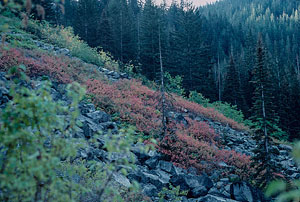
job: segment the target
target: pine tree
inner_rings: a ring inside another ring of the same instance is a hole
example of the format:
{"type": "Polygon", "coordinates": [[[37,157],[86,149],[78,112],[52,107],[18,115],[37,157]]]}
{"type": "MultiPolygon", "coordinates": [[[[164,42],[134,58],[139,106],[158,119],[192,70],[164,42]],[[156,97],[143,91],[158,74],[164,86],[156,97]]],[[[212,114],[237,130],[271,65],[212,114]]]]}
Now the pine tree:
{"type": "Polygon", "coordinates": [[[108,2],[108,13],[109,21],[111,25],[111,30],[113,37],[114,41],[113,46],[113,55],[122,62],[126,62],[125,63],[130,61],[130,53],[132,41],[131,35],[132,22],[130,19],[129,11],[127,1],[125,0],[112,0],[108,2]]]}
{"type": "Polygon", "coordinates": [[[101,12],[100,11],[100,5],[98,0],[79,0],[77,3],[76,9],[76,13],[74,23],[74,30],[76,34],[77,34],[85,41],[91,46],[94,47],[98,46],[97,42],[98,40],[99,31],[98,26],[100,19],[101,12]]]}
{"type": "Polygon", "coordinates": [[[241,92],[240,81],[239,76],[237,71],[235,62],[232,53],[230,57],[230,62],[228,68],[227,74],[225,82],[225,87],[223,95],[223,101],[225,101],[233,105],[237,105],[239,108],[243,105],[242,104],[243,101],[241,92]]]}
{"type": "Polygon", "coordinates": [[[158,28],[157,30],[159,20],[158,19],[158,15],[156,7],[153,2],[152,0],[146,0],[143,11],[142,10],[141,29],[141,34],[140,38],[141,42],[141,59],[140,61],[142,65],[142,69],[145,75],[151,80],[156,80],[159,72],[160,72],[159,59],[158,54],[159,50],[158,33],[158,28]]]}
{"type": "Polygon", "coordinates": [[[254,128],[255,134],[255,139],[257,142],[257,146],[254,151],[255,155],[254,155],[253,159],[255,163],[256,173],[254,177],[257,181],[258,185],[264,187],[272,178],[274,172],[276,172],[277,167],[271,159],[271,154],[270,149],[271,141],[270,137],[272,133],[276,131],[277,122],[276,115],[274,110],[273,99],[272,93],[273,89],[271,78],[271,73],[268,65],[266,59],[266,51],[263,44],[262,37],[263,36],[259,36],[257,46],[256,65],[253,71],[253,78],[252,82],[255,87],[253,98],[252,116],[251,119],[255,124],[254,128]]]}

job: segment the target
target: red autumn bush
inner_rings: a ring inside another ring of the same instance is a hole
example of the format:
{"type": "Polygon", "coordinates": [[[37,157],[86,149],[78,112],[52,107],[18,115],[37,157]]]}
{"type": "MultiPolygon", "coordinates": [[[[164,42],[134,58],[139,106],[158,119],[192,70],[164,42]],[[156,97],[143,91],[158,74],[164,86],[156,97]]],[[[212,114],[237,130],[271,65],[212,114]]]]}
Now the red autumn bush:
{"type": "Polygon", "coordinates": [[[107,84],[102,81],[96,80],[89,80],[86,82],[87,90],[89,93],[93,94],[93,100],[96,105],[101,108],[111,113],[119,113],[122,119],[136,125],[137,129],[148,134],[150,134],[159,131],[161,125],[160,116],[160,112],[156,109],[157,103],[157,94],[152,90],[144,86],[139,82],[135,80],[125,80],[121,81],[111,84],[107,84]]]}
{"type": "Polygon", "coordinates": [[[95,66],[87,64],[79,60],[73,59],[63,56],[55,56],[35,51],[31,51],[22,49],[12,49],[6,50],[0,49],[0,68],[2,71],[6,71],[13,66],[22,64],[26,66],[27,70],[26,72],[29,77],[46,75],[62,83],[69,83],[75,81],[80,83],[84,83],[88,78],[103,78],[95,66]]]}
{"type": "Polygon", "coordinates": [[[188,136],[190,136],[199,141],[203,141],[207,142],[211,144],[216,144],[216,139],[218,136],[212,128],[206,123],[193,120],[189,118],[187,118],[188,124],[189,122],[189,127],[186,127],[182,124],[176,124],[176,133],[180,134],[184,134],[188,136]]]}
{"type": "Polygon", "coordinates": [[[242,177],[246,177],[250,174],[249,170],[251,161],[249,156],[232,151],[223,150],[218,148],[217,145],[202,141],[192,136],[177,132],[174,134],[170,134],[164,138],[162,142],[159,145],[159,151],[164,154],[170,157],[171,161],[176,165],[184,168],[193,167],[197,168],[200,172],[204,171],[208,173],[212,172],[214,169],[219,167],[219,163],[222,162],[235,167],[234,172],[235,173],[242,177]]]}
{"type": "Polygon", "coordinates": [[[55,57],[36,53],[30,51],[26,52],[26,53],[20,50],[16,49],[11,49],[7,50],[0,50],[1,55],[0,56],[0,69],[6,71],[13,66],[20,65],[24,65],[27,67],[26,72],[30,77],[34,76],[38,76],[47,75],[54,79],[58,80],[60,82],[65,83],[69,83],[72,81],[70,77],[66,72],[67,68],[67,64],[62,61],[59,57],[55,57]]]}
{"type": "MultiPolygon", "coordinates": [[[[7,71],[10,67],[23,64],[27,67],[26,73],[30,76],[38,76],[47,75],[56,80],[63,83],[68,83],[75,81],[86,85],[88,91],[91,95],[93,101],[96,105],[109,113],[118,113],[123,121],[136,125],[138,130],[148,135],[157,135],[161,133],[161,114],[159,104],[160,95],[144,85],[140,81],[134,80],[124,80],[113,83],[112,84],[103,80],[99,80],[100,74],[92,65],[88,65],[76,60],[72,60],[66,57],[59,57],[31,51],[26,51],[18,49],[11,49],[9,50],[0,50],[0,71],[7,71]]],[[[224,162],[237,168],[236,173],[242,175],[242,171],[248,169],[250,162],[250,158],[234,151],[230,151],[219,149],[220,145],[216,140],[218,136],[212,128],[206,123],[192,120],[187,117],[188,126],[174,123],[170,124],[169,128],[172,132],[159,143],[159,150],[170,157],[172,162],[176,165],[183,167],[193,166],[199,169],[208,171],[213,169],[218,166],[218,162],[224,162]]],[[[195,103],[187,101],[180,97],[174,96],[175,99],[168,98],[173,104],[173,110],[183,112],[186,108],[190,113],[201,114],[211,119],[227,124],[236,129],[243,129],[243,127],[232,120],[227,118],[213,109],[207,109],[195,103]]]]}

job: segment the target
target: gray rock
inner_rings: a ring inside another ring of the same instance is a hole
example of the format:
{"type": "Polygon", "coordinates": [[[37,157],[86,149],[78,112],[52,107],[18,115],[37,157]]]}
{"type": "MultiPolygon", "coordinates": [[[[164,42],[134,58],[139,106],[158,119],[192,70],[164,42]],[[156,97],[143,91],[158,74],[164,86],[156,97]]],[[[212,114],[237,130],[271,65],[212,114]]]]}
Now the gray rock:
{"type": "Polygon", "coordinates": [[[189,192],[188,195],[190,198],[196,198],[207,195],[208,191],[206,187],[202,186],[197,186],[199,187],[196,187],[189,192]]]}
{"type": "Polygon", "coordinates": [[[90,118],[97,124],[103,123],[111,121],[111,119],[110,115],[109,115],[106,113],[102,111],[95,111],[93,112],[85,114],[88,115],[86,116],[90,118]]]}
{"type": "Polygon", "coordinates": [[[104,122],[106,123],[102,123],[98,125],[101,126],[105,132],[106,132],[110,131],[111,133],[116,134],[118,132],[118,128],[116,123],[114,122],[104,122]]]}
{"type": "Polygon", "coordinates": [[[208,191],[212,186],[213,188],[213,183],[208,176],[204,175],[199,176],[183,174],[179,174],[181,175],[173,176],[170,181],[174,186],[180,186],[181,190],[188,190],[193,189],[200,186],[206,187],[208,191]]]}
{"type": "Polygon", "coordinates": [[[149,159],[145,161],[145,165],[146,165],[151,169],[153,169],[157,166],[159,158],[158,156],[153,156],[155,157],[152,157],[149,159]]]}
{"type": "Polygon", "coordinates": [[[156,187],[154,185],[150,184],[145,184],[147,185],[141,186],[143,187],[142,192],[146,195],[150,197],[153,197],[158,195],[158,191],[156,187]]]}
{"type": "Polygon", "coordinates": [[[245,182],[237,182],[239,183],[235,183],[231,184],[230,188],[230,192],[231,198],[232,199],[239,201],[246,202],[261,202],[265,201],[264,196],[262,192],[254,188],[247,183],[245,182]]]}
{"type": "Polygon", "coordinates": [[[211,195],[207,195],[207,196],[196,199],[197,202],[237,202],[236,200],[228,199],[222,197],[211,195]]]}
{"type": "Polygon", "coordinates": [[[92,104],[80,104],[79,107],[81,114],[85,115],[89,113],[91,113],[95,111],[95,106],[92,104]]]}
{"type": "Polygon", "coordinates": [[[158,166],[157,164],[157,168],[167,172],[170,173],[175,172],[174,169],[174,165],[172,163],[165,161],[161,161],[163,160],[159,161],[158,166]]]}
{"type": "Polygon", "coordinates": [[[56,54],[65,55],[70,55],[70,50],[66,48],[62,48],[64,49],[58,49],[56,52],[56,54]]]}
{"type": "Polygon", "coordinates": [[[280,144],[279,147],[280,150],[285,150],[289,152],[290,152],[294,149],[292,147],[288,145],[280,144]]]}
{"type": "Polygon", "coordinates": [[[131,186],[131,184],[127,177],[126,177],[123,175],[119,173],[113,173],[114,180],[123,186],[127,188],[130,188],[131,186]]]}
{"type": "Polygon", "coordinates": [[[158,169],[151,172],[153,173],[159,177],[160,181],[164,184],[165,184],[169,183],[171,176],[172,175],[164,171],[158,169]]]}

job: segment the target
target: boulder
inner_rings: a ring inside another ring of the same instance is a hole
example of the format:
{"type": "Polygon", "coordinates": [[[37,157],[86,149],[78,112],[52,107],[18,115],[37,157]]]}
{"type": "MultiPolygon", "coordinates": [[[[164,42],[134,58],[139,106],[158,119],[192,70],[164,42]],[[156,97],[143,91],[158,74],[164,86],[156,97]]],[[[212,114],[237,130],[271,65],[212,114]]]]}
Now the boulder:
{"type": "Polygon", "coordinates": [[[150,184],[145,184],[147,185],[141,186],[143,187],[142,192],[146,195],[150,197],[154,197],[158,195],[158,191],[156,187],[154,185],[150,184]]]}
{"type": "Polygon", "coordinates": [[[85,114],[88,115],[86,116],[92,119],[94,123],[98,124],[102,123],[109,122],[111,119],[110,115],[109,115],[106,113],[102,111],[95,111],[93,112],[85,114]]]}
{"type": "Polygon", "coordinates": [[[213,183],[207,175],[203,175],[199,176],[188,174],[179,174],[181,175],[173,176],[170,181],[174,186],[180,186],[180,189],[183,190],[192,190],[197,187],[201,187],[200,186],[204,187],[208,190],[213,187],[213,183]]]}
{"type": "Polygon", "coordinates": [[[155,157],[152,157],[149,159],[145,161],[145,165],[146,165],[150,168],[148,169],[153,169],[157,166],[159,159],[159,157],[157,156],[153,156],[155,157]]]}
{"type": "Polygon", "coordinates": [[[114,180],[120,184],[121,185],[127,188],[130,188],[131,186],[131,184],[127,177],[126,177],[123,175],[119,173],[113,173],[114,180]]]}
{"type": "Polygon", "coordinates": [[[176,172],[174,170],[174,165],[170,162],[164,161],[162,160],[158,162],[157,168],[167,172],[168,173],[172,173],[176,172]]]}
{"type": "Polygon", "coordinates": [[[145,145],[142,143],[138,143],[136,144],[131,147],[131,151],[136,155],[139,161],[140,161],[143,165],[145,161],[156,156],[156,157],[160,158],[160,154],[155,151],[151,150],[148,152],[145,151],[145,145]]]}
{"type": "Polygon", "coordinates": [[[141,177],[142,175],[141,182],[141,183],[146,184],[148,183],[153,185],[159,190],[160,190],[164,187],[166,183],[162,183],[164,182],[156,175],[146,172],[141,172],[141,177]]]}
{"type": "Polygon", "coordinates": [[[116,123],[114,122],[104,122],[106,123],[102,123],[97,126],[101,126],[105,132],[112,132],[110,133],[114,134],[118,133],[118,128],[116,123]]]}
{"type": "Polygon", "coordinates": [[[172,175],[168,173],[159,169],[155,170],[150,172],[153,173],[155,175],[157,175],[162,183],[165,184],[169,183],[171,176],[172,175]]]}
{"type": "Polygon", "coordinates": [[[266,201],[262,192],[252,187],[252,186],[245,182],[239,182],[231,184],[230,188],[230,192],[231,198],[232,199],[242,202],[262,202],[266,201]]]}
{"type": "Polygon", "coordinates": [[[191,198],[196,198],[207,195],[208,191],[208,189],[206,187],[202,186],[198,186],[194,188],[190,191],[189,190],[188,196],[191,198]]]}
{"type": "Polygon", "coordinates": [[[95,106],[92,104],[80,104],[79,107],[81,114],[85,115],[89,113],[91,113],[95,111],[95,106]]]}
{"type": "Polygon", "coordinates": [[[217,196],[212,195],[208,195],[194,200],[196,202],[196,201],[199,202],[238,202],[235,200],[229,199],[217,196]]]}

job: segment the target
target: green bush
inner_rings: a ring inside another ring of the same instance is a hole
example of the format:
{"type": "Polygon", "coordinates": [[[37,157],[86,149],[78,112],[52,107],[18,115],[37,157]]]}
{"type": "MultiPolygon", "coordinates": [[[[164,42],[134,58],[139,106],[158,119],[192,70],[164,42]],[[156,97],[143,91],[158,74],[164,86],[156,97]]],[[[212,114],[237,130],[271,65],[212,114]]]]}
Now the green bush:
{"type": "Polygon", "coordinates": [[[164,202],[166,200],[174,202],[178,202],[182,201],[181,197],[187,195],[188,191],[180,191],[180,186],[174,187],[171,184],[168,189],[168,187],[164,187],[160,193],[158,193],[159,198],[159,202],[164,202]]]}
{"type": "Polygon", "coordinates": [[[64,106],[63,103],[53,101],[50,92],[50,82],[44,81],[37,89],[33,90],[20,85],[25,81],[30,82],[23,72],[22,68],[13,68],[10,72],[11,76],[16,81],[10,88],[10,95],[12,99],[0,113],[0,201],[87,201],[92,198],[103,201],[122,201],[122,196],[137,192],[137,184],[135,183],[123,190],[114,184],[113,175],[117,173],[127,175],[127,169],[131,169],[134,163],[133,156],[130,152],[130,147],[133,143],[132,135],[134,130],[129,128],[121,129],[119,134],[112,136],[108,134],[104,135],[99,134],[106,140],[105,148],[109,156],[117,153],[126,154],[128,158],[121,158],[118,160],[105,164],[101,162],[84,160],[77,157],[78,150],[92,147],[99,148],[96,135],[88,141],[81,139],[71,137],[80,125],[76,119],[79,113],[78,109],[78,104],[84,94],[84,90],[77,84],[72,84],[67,87],[68,97],[73,101],[68,106],[64,106]]]}
{"type": "Polygon", "coordinates": [[[239,123],[241,123],[245,125],[249,125],[252,123],[248,120],[245,120],[243,113],[239,109],[238,111],[237,106],[234,105],[230,105],[229,103],[217,101],[212,103],[210,103],[210,100],[204,97],[202,94],[195,91],[191,91],[189,96],[189,100],[193,102],[197,103],[203,106],[204,107],[210,108],[214,108],[216,110],[221,113],[228,118],[229,118],[239,123]]]}
{"type": "Polygon", "coordinates": [[[10,96],[14,98],[1,113],[0,144],[4,151],[4,157],[0,167],[0,190],[2,190],[0,197],[1,201],[42,201],[40,200],[72,201],[72,192],[79,192],[80,187],[76,186],[71,187],[71,181],[65,180],[57,176],[57,172],[61,167],[61,159],[65,159],[66,162],[70,161],[76,154],[76,148],[73,140],[69,138],[73,130],[76,116],[79,112],[75,109],[84,92],[77,84],[68,87],[69,91],[68,95],[73,98],[73,102],[68,106],[64,106],[58,103],[52,101],[50,93],[50,85],[47,81],[38,89],[34,91],[24,87],[20,87],[15,83],[10,89],[10,96]],[[59,116],[56,114],[68,114],[69,120],[66,120],[67,116],[59,116]],[[72,88],[77,91],[71,91],[72,88]]]}
{"type": "Polygon", "coordinates": [[[166,91],[170,93],[174,93],[180,96],[183,96],[185,92],[185,91],[182,86],[183,79],[182,77],[178,75],[174,77],[171,76],[170,73],[166,72],[164,76],[165,76],[165,85],[166,91]]]}
{"type": "Polygon", "coordinates": [[[208,107],[210,103],[210,100],[206,98],[200,93],[199,93],[196,91],[191,91],[189,95],[189,100],[198,104],[202,105],[204,107],[208,107]]]}
{"type": "Polygon", "coordinates": [[[225,116],[232,119],[237,122],[240,123],[245,123],[244,121],[244,117],[243,112],[237,109],[237,106],[233,105],[228,104],[230,103],[218,102],[220,101],[212,103],[209,107],[211,107],[215,109],[221,113],[225,116]]]}
{"type": "Polygon", "coordinates": [[[55,27],[51,25],[45,21],[41,23],[31,20],[28,25],[27,30],[32,33],[38,36],[42,39],[49,43],[54,44],[62,48],[66,48],[70,50],[71,55],[79,58],[88,63],[91,63],[111,70],[118,71],[119,69],[119,64],[113,60],[111,55],[102,51],[98,51],[97,48],[92,48],[85,42],[75,35],[73,30],[70,26],[65,28],[61,26],[57,26],[55,27]]]}

